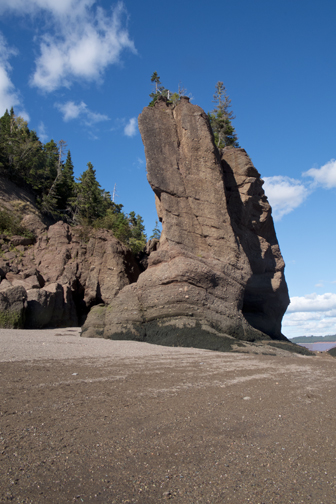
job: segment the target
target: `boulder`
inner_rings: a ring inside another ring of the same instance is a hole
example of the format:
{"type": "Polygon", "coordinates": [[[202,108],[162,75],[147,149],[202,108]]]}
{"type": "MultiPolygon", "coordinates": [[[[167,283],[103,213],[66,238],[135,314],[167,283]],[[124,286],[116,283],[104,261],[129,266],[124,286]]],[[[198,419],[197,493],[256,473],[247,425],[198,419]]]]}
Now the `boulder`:
{"type": "Polygon", "coordinates": [[[27,246],[31,245],[35,242],[35,238],[30,238],[22,236],[13,235],[9,240],[10,244],[14,247],[23,246],[27,246]]]}
{"type": "Polygon", "coordinates": [[[46,232],[47,228],[47,227],[43,222],[39,216],[33,213],[32,213],[25,215],[21,222],[22,226],[23,226],[30,231],[36,236],[40,235],[45,232],[46,232]]]}
{"type": "Polygon", "coordinates": [[[69,286],[64,287],[56,282],[45,286],[43,289],[31,289],[27,291],[27,305],[26,322],[25,327],[30,328],[62,327],[73,326],[78,326],[78,320],[73,300],[71,294],[69,297],[69,286]]]}
{"type": "Polygon", "coordinates": [[[190,104],[186,97],[175,107],[170,106],[163,100],[159,100],[154,107],[146,107],[139,117],[139,127],[145,148],[148,180],[155,194],[158,216],[163,225],[159,248],[155,247],[149,256],[148,267],[139,277],[137,282],[123,288],[98,317],[96,309],[92,309],[84,326],[82,334],[94,335],[95,330],[103,337],[117,339],[126,338],[175,344],[200,345],[206,348],[217,348],[223,345],[223,339],[232,338],[251,341],[270,338],[285,339],[281,332],[281,320],[289,301],[284,274],[284,266],[274,229],[270,207],[264,194],[259,174],[243,149],[225,149],[220,153],[215,146],[207,115],[200,107],[190,104]]]}
{"type": "Polygon", "coordinates": [[[12,285],[7,279],[3,279],[0,284],[0,291],[3,291],[11,287],[12,287],[12,285]]]}
{"type": "MultiPolygon", "coordinates": [[[[25,290],[22,286],[10,286],[0,291],[0,328],[24,328],[25,312],[27,305],[27,294],[25,290]]],[[[1,284],[7,281],[3,280],[1,284]]]]}

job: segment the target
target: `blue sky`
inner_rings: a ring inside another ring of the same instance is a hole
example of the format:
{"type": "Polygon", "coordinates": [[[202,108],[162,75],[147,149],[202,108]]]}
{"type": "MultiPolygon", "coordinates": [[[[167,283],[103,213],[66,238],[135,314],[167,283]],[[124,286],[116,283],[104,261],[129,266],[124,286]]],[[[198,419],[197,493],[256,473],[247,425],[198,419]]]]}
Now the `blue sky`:
{"type": "Polygon", "coordinates": [[[101,0],[0,0],[0,114],[13,105],[16,114],[24,116],[43,141],[65,139],[71,152],[77,177],[85,170],[89,160],[94,166],[101,186],[112,193],[116,184],[117,202],[123,204],[126,212],[133,210],[144,218],[148,236],[155,225],[156,215],[153,194],[146,180],[144,151],[137,125],[137,117],[149,100],[151,73],[157,71],[164,86],[174,91],[181,82],[194,102],[206,111],[211,110],[215,83],[224,81],[236,118],[234,123],[240,142],[265,180],[265,190],[272,206],[277,234],[286,265],[286,277],[292,301],[283,323],[283,332],[289,336],[336,334],[335,202],[336,190],[336,29],[336,4],[334,0],[248,0],[178,1],[162,2],[127,0],[120,3],[101,0]]]}

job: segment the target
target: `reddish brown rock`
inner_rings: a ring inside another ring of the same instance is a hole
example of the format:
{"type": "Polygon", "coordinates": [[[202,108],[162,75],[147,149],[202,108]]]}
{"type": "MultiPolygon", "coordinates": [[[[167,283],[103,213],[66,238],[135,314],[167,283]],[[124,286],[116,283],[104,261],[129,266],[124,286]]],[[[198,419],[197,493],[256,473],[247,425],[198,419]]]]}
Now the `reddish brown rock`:
{"type": "Polygon", "coordinates": [[[45,286],[43,289],[33,289],[27,290],[27,306],[25,327],[30,328],[63,327],[69,327],[78,326],[78,319],[74,302],[70,290],[70,286],[63,286],[58,283],[53,283],[45,286]]]}
{"type": "Polygon", "coordinates": [[[289,301],[283,270],[284,266],[275,233],[269,205],[263,191],[260,176],[243,149],[225,149],[221,155],[215,146],[207,116],[201,108],[191,104],[186,97],[174,108],[159,100],[155,106],[145,108],[139,117],[139,127],[145,148],[148,180],[155,194],[158,215],[162,225],[160,247],[150,255],[147,269],[134,284],[126,286],[113,300],[103,316],[101,308],[93,309],[83,329],[86,336],[95,336],[96,331],[108,338],[129,338],[173,344],[185,344],[210,348],[220,347],[225,338],[235,337],[244,341],[270,337],[282,340],[281,320],[289,301]]]}
{"type": "Polygon", "coordinates": [[[111,231],[77,227],[72,228],[63,222],[59,222],[47,228],[43,227],[40,233],[37,229],[37,221],[34,216],[31,222],[35,225],[36,242],[26,247],[22,253],[13,252],[13,257],[1,264],[3,273],[7,277],[0,283],[0,291],[6,290],[10,287],[22,286],[28,294],[27,327],[61,327],[79,325],[83,322],[90,308],[97,303],[109,304],[117,293],[124,287],[138,278],[140,270],[131,252],[115,238],[111,231]]]}

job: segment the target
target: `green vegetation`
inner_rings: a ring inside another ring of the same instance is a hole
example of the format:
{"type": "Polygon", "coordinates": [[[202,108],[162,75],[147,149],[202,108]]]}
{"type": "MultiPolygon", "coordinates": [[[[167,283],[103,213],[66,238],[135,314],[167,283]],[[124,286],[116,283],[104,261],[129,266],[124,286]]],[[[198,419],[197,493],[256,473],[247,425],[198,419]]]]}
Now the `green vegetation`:
{"type": "MultiPolygon", "coordinates": [[[[6,111],[0,119],[0,174],[20,186],[29,187],[35,195],[37,205],[43,214],[55,220],[62,220],[71,225],[80,225],[105,228],[110,229],[118,239],[128,246],[136,254],[144,249],[147,240],[142,218],[134,212],[126,214],[122,211],[123,205],[114,203],[109,192],[102,189],[96,178],[96,172],[91,162],[87,163],[87,168],[76,181],[70,150],[67,150],[65,141],[61,140],[57,143],[52,139],[44,145],[39,139],[35,131],[29,129],[26,121],[22,117],[14,115],[13,107],[10,112],[6,111]]],[[[0,232],[11,234],[27,235],[26,231],[20,226],[18,217],[8,215],[8,212],[0,211],[0,232]]]]}
{"type": "Polygon", "coordinates": [[[161,235],[161,230],[160,230],[158,221],[155,221],[155,226],[150,237],[150,239],[160,239],[161,235]]]}
{"type": "Polygon", "coordinates": [[[0,233],[10,236],[15,235],[24,236],[28,238],[33,238],[33,234],[22,226],[20,223],[21,219],[14,214],[7,211],[3,209],[4,210],[0,210],[0,233]]]}
{"type": "Polygon", "coordinates": [[[5,310],[0,312],[0,328],[8,328],[19,329],[24,327],[24,321],[22,316],[22,312],[11,311],[9,310],[5,310]]]}
{"type": "Polygon", "coordinates": [[[134,253],[139,253],[144,249],[147,239],[145,234],[145,230],[142,217],[140,215],[136,215],[133,211],[128,215],[126,215],[121,211],[122,205],[116,205],[115,203],[113,207],[108,209],[104,217],[93,222],[94,227],[110,229],[117,238],[124,243],[127,243],[134,253]]]}
{"type": "Polygon", "coordinates": [[[185,93],[185,89],[182,89],[180,85],[178,92],[172,92],[164,87],[161,83],[160,78],[155,70],[151,77],[151,81],[154,86],[154,90],[150,95],[151,101],[149,104],[150,108],[154,106],[159,97],[164,97],[167,99],[167,103],[174,105],[178,102],[181,96],[185,93]]]}
{"type": "MultiPolygon", "coordinates": [[[[218,148],[223,148],[229,146],[237,148],[239,147],[238,137],[231,120],[236,119],[231,110],[231,100],[227,94],[226,89],[223,82],[219,81],[216,85],[216,93],[213,95],[214,99],[215,107],[208,115],[211,127],[214,135],[215,143],[218,148]]],[[[180,85],[179,86],[178,92],[172,92],[164,87],[161,83],[160,77],[156,71],[151,75],[151,82],[154,87],[153,92],[149,95],[151,99],[149,106],[153,107],[158,99],[163,96],[166,99],[168,104],[174,105],[179,101],[180,97],[186,94],[186,90],[180,85]]]]}
{"type": "Polygon", "coordinates": [[[208,115],[215,139],[216,146],[219,148],[223,148],[227,146],[239,147],[238,138],[234,128],[231,122],[235,117],[230,109],[231,107],[231,101],[226,93],[226,89],[223,83],[219,81],[216,86],[216,91],[214,95],[214,99],[215,107],[208,115]]]}

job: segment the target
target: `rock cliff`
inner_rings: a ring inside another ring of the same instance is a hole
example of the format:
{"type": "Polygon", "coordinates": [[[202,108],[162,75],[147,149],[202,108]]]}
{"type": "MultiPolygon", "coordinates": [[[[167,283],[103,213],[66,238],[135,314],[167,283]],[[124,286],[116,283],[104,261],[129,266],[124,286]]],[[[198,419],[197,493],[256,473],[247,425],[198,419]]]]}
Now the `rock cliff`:
{"type": "Polygon", "coordinates": [[[18,327],[33,328],[79,326],[83,323],[91,307],[97,303],[109,304],[117,293],[124,287],[138,278],[140,271],[132,253],[114,237],[110,231],[79,227],[72,228],[63,222],[59,222],[47,228],[37,215],[29,214],[23,219],[24,225],[37,235],[35,240],[17,236],[9,237],[5,235],[0,236],[1,257],[0,262],[0,327],[18,327]]]}
{"type": "Polygon", "coordinates": [[[84,335],[117,339],[126,338],[220,349],[227,338],[251,341],[268,338],[285,339],[281,332],[281,320],[289,302],[284,273],[284,265],[274,229],[270,206],[262,188],[262,179],[243,149],[225,148],[222,153],[216,149],[207,116],[202,109],[190,103],[186,97],[175,107],[171,107],[163,100],[159,100],[154,107],[146,107],[139,117],[139,127],[145,148],[148,180],[155,194],[157,211],[163,229],[159,247],[150,254],[146,271],[141,274],[136,282],[123,288],[106,308],[93,307],[83,328],[84,335]]]}

